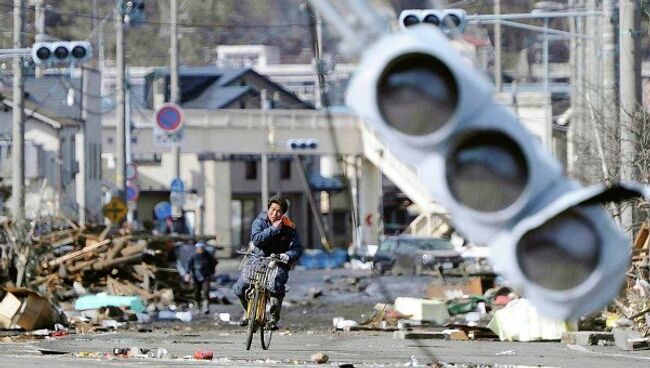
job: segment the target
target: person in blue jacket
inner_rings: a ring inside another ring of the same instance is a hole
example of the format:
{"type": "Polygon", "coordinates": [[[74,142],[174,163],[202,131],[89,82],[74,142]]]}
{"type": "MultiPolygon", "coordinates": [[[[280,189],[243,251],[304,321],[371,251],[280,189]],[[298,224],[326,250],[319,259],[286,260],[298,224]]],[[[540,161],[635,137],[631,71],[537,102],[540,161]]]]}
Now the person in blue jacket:
{"type": "MultiPolygon", "coordinates": [[[[288,264],[278,263],[278,271],[273,287],[270,291],[269,303],[271,315],[267,327],[271,330],[278,330],[282,301],[285,295],[285,286],[289,276],[290,265],[298,260],[304,251],[294,223],[285,215],[288,209],[288,202],[282,197],[277,195],[270,198],[267,204],[267,210],[261,212],[252,224],[251,241],[253,246],[252,255],[267,256],[275,254],[288,264]]],[[[234,286],[235,293],[239,298],[245,312],[248,301],[245,295],[250,285],[244,278],[242,274],[234,286]]],[[[240,325],[245,326],[249,323],[244,313],[240,321],[240,325]]],[[[250,263],[244,267],[250,267],[250,263]]]]}

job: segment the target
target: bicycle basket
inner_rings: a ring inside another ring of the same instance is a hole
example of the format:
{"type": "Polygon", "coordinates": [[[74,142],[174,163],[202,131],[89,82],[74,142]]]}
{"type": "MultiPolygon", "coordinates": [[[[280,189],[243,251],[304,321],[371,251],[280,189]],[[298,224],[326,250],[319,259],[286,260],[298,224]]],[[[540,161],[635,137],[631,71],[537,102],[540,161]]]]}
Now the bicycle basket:
{"type": "Polygon", "coordinates": [[[250,284],[254,284],[258,280],[263,281],[266,289],[269,290],[273,289],[275,285],[275,279],[277,275],[277,267],[269,269],[267,274],[269,262],[268,260],[264,260],[257,258],[251,258],[249,262],[246,266],[243,271],[243,277],[246,283],[250,284]],[[266,279],[264,279],[266,272],[266,279]]]}

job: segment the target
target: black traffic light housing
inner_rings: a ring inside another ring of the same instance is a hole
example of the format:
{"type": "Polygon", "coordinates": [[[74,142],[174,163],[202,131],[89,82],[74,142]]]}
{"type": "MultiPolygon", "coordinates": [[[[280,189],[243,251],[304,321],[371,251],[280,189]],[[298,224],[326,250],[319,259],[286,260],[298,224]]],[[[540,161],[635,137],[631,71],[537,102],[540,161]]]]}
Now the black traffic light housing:
{"type": "Polygon", "coordinates": [[[61,42],[37,42],[32,45],[32,59],[36,65],[44,65],[42,66],[55,65],[80,64],[88,61],[92,56],[92,47],[89,41],[63,41],[61,42]]]}

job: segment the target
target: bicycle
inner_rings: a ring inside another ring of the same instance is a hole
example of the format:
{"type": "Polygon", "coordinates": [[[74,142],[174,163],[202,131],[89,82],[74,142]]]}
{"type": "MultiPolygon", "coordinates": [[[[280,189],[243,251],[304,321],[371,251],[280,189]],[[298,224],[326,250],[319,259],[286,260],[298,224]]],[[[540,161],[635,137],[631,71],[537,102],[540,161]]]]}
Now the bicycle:
{"type": "Polygon", "coordinates": [[[272,337],[273,331],[265,328],[270,314],[270,306],[267,305],[268,297],[268,291],[273,288],[278,267],[277,262],[288,264],[277,256],[263,257],[249,253],[237,252],[239,254],[251,257],[251,261],[244,269],[244,278],[250,286],[246,293],[246,298],[248,302],[245,316],[248,320],[248,326],[246,342],[246,350],[250,350],[254,334],[259,330],[261,343],[263,350],[268,350],[272,337]]]}

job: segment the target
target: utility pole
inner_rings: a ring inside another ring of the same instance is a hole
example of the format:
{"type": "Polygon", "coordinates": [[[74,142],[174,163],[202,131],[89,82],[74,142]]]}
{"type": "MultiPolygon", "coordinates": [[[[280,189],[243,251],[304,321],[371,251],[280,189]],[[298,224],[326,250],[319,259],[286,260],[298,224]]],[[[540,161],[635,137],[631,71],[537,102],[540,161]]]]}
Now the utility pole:
{"type": "MultiPolygon", "coordinates": [[[[267,153],[262,153],[261,156],[261,207],[266,208],[268,202],[269,196],[269,162],[267,153]]],[[[266,89],[262,89],[260,96],[260,106],[263,111],[268,111],[270,108],[270,104],[268,94],[266,89]]]]}
{"type": "MultiPolygon", "coordinates": [[[[35,8],[35,24],[36,32],[35,41],[40,42],[45,41],[46,36],[45,33],[45,10],[43,6],[44,0],[33,0],[35,8]]],[[[35,74],[36,78],[41,78],[43,75],[43,68],[38,65],[35,69],[35,74]]]]}
{"type": "MultiPolygon", "coordinates": [[[[496,92],[501,92],[502,88],[502,61],[501,57],[502,55],[501,51],[502,47],[501,28],[501,24],[499,20],[496,20],[494,27],[494,50],[495,48],[494,70],[495,88],[496,92]]],[[[500,0],[495,0],[494,7],[494,12],[496,16],[500,16],[501,12],[500,0]]]]}
{"type": "MultiPolygon", "coordinates": [[[[14,56],[13,61],[13,94],[12,127],[13,131],[12,144],[12,184],[13,214],[16,223],[21,224],[25,219],[25,173],[24,169],[25,165],[24,156],[24,89],[23,58],[20,56],[14,56]]],[[[14,16],[13,45],[14,49],[21,49],[23,41],[24,19],[24,0],[14,0],[14,16]]]]}
{"type": "Polygon", "coordinates": [[[125,87],[126,83],[125,76],[124,35],[124,18],[123,9],[115,8],[115,15],[116,45],[116,118],[116,157],[116,173],[115,178],[118,191],[118,195],[126,204],[126,124],[125,87]]]}
{"type": "Polygon", "coordinates": [[[618,127],[617,123],[618,119],[616,106],[618,101],[617,95],[616,76],[616,37],[614,25],[612,21],[614,13],[614,5],[613,0],[603,0],[602,4],[603,8],[602,40],[603,44],[602,48],[603,70],[602,74],[603,78],[602,103],[604,128],[618,127]]]}
{"type": "Polygon", "coordinates": [[[544,79],[543,83],[544,95],[544,114],[545,138],[547,147],[551,153],[555,152],[553,141],[553,127],[552,106],[552,102],[549,79],[549,39],[548,35],[549,19],[548,17],[544,18],[543,51],[544,79]]]}
{"type": "MultiPolygon", "coordinates": [[[[584,64],[585,46],[587,41],[580,37],[572,37],[570,41],[571,89],[571,117],[568,130],[567,149],[567,171],[573,178],[580,177],[582,173],[581,155],[584,134],[583,129],[585,99],[584,95],[588,92],[585,86],[586,82],[584,64]]],[[[574,33],[585,34],[585,21],[583,17],[570,18],[570,32],[574,33]]],[[[569,3],[570,10],[582,6],[582,0],[572,0],[569,3]]]]}
{"type": "MultiPolygon", "coordinates": [[[[170,102],[172,102],[180,105],[179,67],[179,53],[178,46],[177,23],[177,0],[170,0],[170,89],[170,102]]],[[[180,179],[181,155],[180,142],[175,142],[173,149],[173,159],[174,177],[180,179]]],[[[173,208],[173,214],[182,214],[182,208],[173,208]]]]}
{"type": "MultiPolygon", "coordinates": [[[[636,155],[635,145],[637,141],[634,135],[634,116],[640,105],[641,100],[640,39],[639,41],[640,19],[639,2],[634,0],[619,0],[619,44],[620,104],[619,120],[620,124],[620,157],[621,181],[631,181],[635,179],[634,166],[636,155]]],[[[630,231],[633,224],[633,211],[631,205],[622,205],[621,210],[621,222],[623,229],[630,231]]]]}

